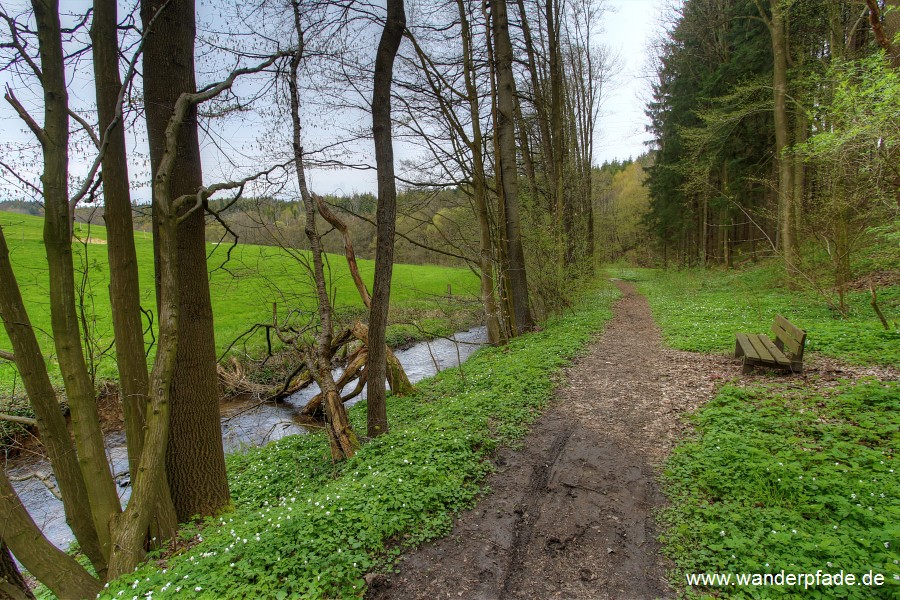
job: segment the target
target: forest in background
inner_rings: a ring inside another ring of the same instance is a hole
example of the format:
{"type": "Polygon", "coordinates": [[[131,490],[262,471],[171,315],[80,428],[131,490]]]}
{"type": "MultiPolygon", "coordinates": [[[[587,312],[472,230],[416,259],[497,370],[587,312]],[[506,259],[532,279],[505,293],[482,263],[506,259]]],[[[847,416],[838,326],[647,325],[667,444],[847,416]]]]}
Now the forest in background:
{"type": "Polygon", "coordinates": [[[819,289],[838,311],[845,312],[847,287],[854,278],[852,263],[861,253],[879,253],[879,268],[894,271],[892,282],[897,283],[900,195],[900,71],[900,8],[896,2],[781,0],[686,0],[660,48],[654,94],[648,109],[656,146],[647,179],[650,195],[649,229],[662,264],[735,266],[760,257],[777,256],[784,262],[789,283],[819,289]]]}

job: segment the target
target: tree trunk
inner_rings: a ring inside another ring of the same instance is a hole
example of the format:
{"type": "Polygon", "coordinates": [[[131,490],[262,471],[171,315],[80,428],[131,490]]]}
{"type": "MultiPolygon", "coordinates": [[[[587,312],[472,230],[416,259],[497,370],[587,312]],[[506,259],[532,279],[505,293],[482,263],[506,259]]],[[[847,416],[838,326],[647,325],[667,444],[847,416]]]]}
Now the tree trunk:
{"type": "MultiPolygon", "coordinates": [[[[900,30],[900,0],[887,0],[883,24],[880,20],[881,14],[877,0],[866,0],[870,11],[870,21],[877,43],[885,50],[887,58],[892,69],[900,69],[900,43],[895,43],[894,40],[900,30]]],[[[896,175],[893,181],[897,206],[900,207],[900,175],[896,175]]]]}
{"type": "Polygon", "coordinates": [[[60,598],[92,598],[101,590],[101,582],[93,577],[71,557],[54,546],[45,538],[21,502],[8,479],[5,470],[0,470],[0,518],[4,524],[3,531],[3,539],[24,567],[60,598]]]}
{"type": "Polygon", "coordinates": [[[110,520],[122,510],[107,459],[96,406],[94,387],[84,358],[75,299],[75,286],[68,190],[68,107],[58,1],[54,0],[33,0],[40,49],[44,106],[43,173],[41,177],[45,210],[44,241],[48,263],[51,318],[54,342],[70,408],[78,456],[103,557],[108,560],[110,549],[110,520]]]}
{"type": "Polygon", "coordinates": [[[790,124],[787,103],[787,85],[788,55],[786,17],[780,0],[770,0],[771,10],[770,32],[772,41],[774,62],[773,71],[774,111],[776,146],[776,154],[778,162],[779,182],[778,188],[779,194],[780,242],[788,277],[792,278],[797,268],[797,244],[794,217],[794,171],[791,158],[784,153],[790,143],[790,124]]]}
{"type": "MultiPolygon", "coordinates": [[[[342,234],[349,271],[366,308],[371,308],[371,298],[360,275],[350,234],[346,224],[330,211],[322,198],[314,194],[314,198],[319,214],[342,234]]],[[[390,348],[386,344],[385,349],[387,364],[387,380],[394,394],[405,395],[415,391],[402,366],[396,358],[390,348]]],[[[366,339],[360,338],[368,347],[367,328],[358,321],[353,330],[365,329],[366,339]]],[[[339,381],[336,386],[338,390],[342,389],[344,384],[339,381]]],[[[334,354],[334,343],[328,354],[334,354]]]]}
{"type": "MultiPolygon", "coordinates": [[[[794,229],[797,234],[802,231],[804,214],[804,200],[806,193],[806,165],[802,159],[798,158],[793,160],[793,192],[792,196],[794,229]]],[[[805,111],[799,108],[795,111],[794,120],[794,144],[799,146],[807,142],[809,135],[809,124],[805,111]]]]}
{"type": "Polygon", "coordinates": [[[62,495],[66,519],[84,551],[98,572],[104,573],[106,562],[102,555],[91,516],[86,487],[56,394],[48,375],[47,368],[24,305],[10,262],[5,237],[0,228],[0,314],[14,351],[16,366],[35,414],[40,437],[51,463],[62,495]]]}
{"type": "Polygon", "coordinates": [[[852,278],[850,260],[851,243],[850,224],[850,207],[847,199],[844,181],[844,168],[838,168],[831,186],[832,190],[830,221],[833,233],[834,248],[832,254],[832,258],[835,280],[835,288],[838,293],[840,311],[845,315],[848,309],[846,303],[847,287],[852,278]]]}
{"type": "MultiPolygon", "coordinates": [[[[177,240],[178,249],[179,301],[178,341],[170,403],[171,423],[166,460],[166,472],[178,520],[185,521],[195,515],[213,515],[230,502],[221,435],[213,321],[206,258],[204,211],[199,209],[178,225],[177,240]]],[[[194,58],[195,16],[193,0],[173,0],[160,16],[146,39],[143,58],[144,95],[152,174],[156,176],[165,148],[165,134],[175,103],[181,94],[195,92],[194,58]]],[[[202,186],[202,172],[197,129],[197,110],[192,107],[180,129],[177,154],[167,201],[187,193],[195,193],[202,186]]],[[[141,17],[145,27],[166,1],[162,0],[141,0],[141,17]]],[[[160,249],[156,239],[159,227],[158,215],[154,214],[155,254],[157,267],[157,301],[160,302],[160,249]]],[[[154,213],[159,211],[157,195],[154,191],[154,213]]]]}
{"type": "Polygon", "coordinates": [[[98,574],[105,574],[106,566],[91,515],[85,483],[56,393],[49,378],[45,362],[26,311],[9,259],[9,253],[3,232],[0,227],[0,316],[13,348],[16,366],[35,414],[40,438],[52,465],[62,497],[66,520],[83,550],[90,560],[98,574]]]}
{"type": "MultiPolygon", "coordinates": [[[[326,283],[321,238],[317,231],[316,216],[319,209],[307,186],[301,136],[299,95],[297,81],[304,46],[299,1],[292,3],[295,30],[298,36],[298,49],[291,57],[289,87],[290,96],[294,166],[305,210],[305,232],[310,245],[313,262],[313,273],[320,324],[314,347],[305,353],[307,368],[320,388],[325,400],[326,427],[333,460],[339,460],[353,457],[359,447],[358,439],[350,426],[346,410],[337,391],[331,368],[333,328],[332,309],[326,283]]],[[[365,304],[367,293],[363,285],[360,291],[365,304]]],[[[351,262],[351,270],[355,265],[355,256],[351,262]]],[[[349,262],[353,253],[348,252],[347,258],[349,262]]],[[[357,286],[361,285],[361,280],[357,279],[357,286]]]]}
{"type": "Polygon", "coordinates": [[[559,255],[560,267],[573,263],[575,251],[574,210],[572,199],[566,196],[566,163],[565,156],[566,140],[564,118],[565,104],[563,90],[563,84],[560,37],[560,14],[559,3],[552,0],[546,0],[545,13],[547,36],[547,49],[550,80],[550,128],[553,168],[551,172],[552,179],[550,184],[555,205],[555,213],[557,220],[557,231],[561,244],[559,255]]]}
{"type": "Polygon", "coordinates": [[[487,205],[487,181],[484,167],[483,142],[478,92],[475,83],[476,74],[471,45],[471,31],[463,0],[457,0],[461,26],[464,76],[472,124],[473,196],[479,227],[479,260],[482,304],[484,308],[489,344],[498,344],[502,342],[499,313],[494,291],[493,262],[491,236],[491,225],[487,205]]]}
{"type": "MultiPolygon", "coordinates": [[[[167,449],[170,434],[171,402],[180,334],[180,312],[179,249],[177,239],[177,217],[169,207],[157,213],[158,278],[160,282],[159,298],[159,339],[153,370],[150,377],[149,404],[145,442],[138,463],[137,471],[132,473],[133,483],[132,495],[125,512],[114,521],[113,528],[115,544],[110,562],[110,577],[115,578],[132,572],[145,557],[144,546],[148,529],[163,496],[169,489],[165,486],[167,449]]],[[[158,194],[157,202],[161,203],[172,197],[167,184],[154,181],[154,194],[158,194]]]]}
{"type": "Polygon", "coordinates": [[[369,322],[368,393],[367,433],[371,438],[388,432],[385,383],[386,376],[385,337],[390,299],[396,218],[396,189],[391,128],[391,87],[393,76],[393,66],[406,24],[404,0],[387,0],[387,17],[377,51],[375,64],[372,109],[373,132],[378,185],[378,203],[376,213],[377,232],[375,262],[375,274],[369,322]]]}
{"type": "Polygon", "coordinates": [[[0,538],[0,600],[34,600],[34,596],[25,581],[5,542],[0,538]]]}
{"type": "Polygon", "coordinates": [[[502,174],[495,159],[500,155],[498,129],[499,117],[497,103],[497,72],[491,21],[488,3],[482,4],[485,20],[486,51],[490,89],[492,129],[492,143],[494,154],[494,175],[496,191],[496,218],[491,230],[491,240],[497,264],[498,296],[500,311],[501,335],[507,339],[516,336],[515,320],[512,302],[505,229],[506,217],[502,189],[502,174]]]}
{"type": "MultiPolygon", "coordinates": [[[[115,119],[118,124],[109,132],[108,143],[102,163],[102,175],[110,282],[109,290],[119,379],[119,395],[124,414],[130,473],[135,474],[143,447],[145,430],[145,407],[147,403],[149,383],[142,326],[137,259],[135,250],[124,131],[119,114],[118,99],[121,88],[118,64],[117,10],[116,0],[95,0],[91,31],[95,82],[100,132],[104,132],[115,119]]],[[[160,541],[173,537],[177,521],[167,484],[157,506],[153,536],[160,541]]]]}
{"type": "MultiPolygon", "coordinates": [[[[408,378],[399,361],[393,353],[389,346],[385,345],[383,346],[386,359],[386,379],[394,395],[407,395],[412,393],[415,389],[408,378]]],[[[370,328],[360,322],[356,322],[351,330],[353,336],[364,343],[371,353],[371,345],[370,328]]]]}
{"type": "MultiPolygon", "coordinates": [[[[546,79],[542,76],[538,66],[537,52],[533,39],[524,0],[517,0],[519,10],[524,46],[526,51],[528,71],[533,95],[533,99],[541,144],[545,175],[550,185],[554,186],[557,179],[555,171],[556,165],[554,161],[553,136],[550,125],[551,119],[545,104],[544,96],[546,84],[546,79]]],[[[551,187],[548,195],[549,201],[546,206],[548,211],[554,211],[557,207],[554,193],[555,187],[551,187]]],[[[539,192],[535,187],[534,192],[536,201],[539,192]]]]}
{"type": "Polygon", "coordinates": [[[496,159],[501,174],[503,203],[505,210],[505,230],[512,301],[515,321],[515,334],[521,334],[534,328],[534,323],[531,314],[519,215],[518,178],[515,143],[515,121],[514,106],[515,84],[512,68],[513,53],[510,39],[506,5],[504,1],[491,5],[492,28],[495,47],[495,66],[497,74],[497,128],[499,155],[496,159]]]}
{"type": "Polygon", "coordinates": [[[701,193],[700,222],[700,228],[698,233],[700,265],[705,268],[708,262],[709,234],[709,192],[705,188],[701,193]]]}

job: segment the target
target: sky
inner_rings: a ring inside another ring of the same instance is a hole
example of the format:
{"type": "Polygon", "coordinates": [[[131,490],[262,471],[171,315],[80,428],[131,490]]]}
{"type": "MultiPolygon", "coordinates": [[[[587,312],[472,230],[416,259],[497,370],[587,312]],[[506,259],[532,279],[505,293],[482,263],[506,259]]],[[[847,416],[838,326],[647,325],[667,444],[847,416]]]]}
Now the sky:
{"type": "MultiPolygon", "coordinates": [[[[643,110],[651,93],[653,41],[663,33],[672,0],[605,0],[606,12],[603,18],[602,30],[598,32],[599,41],[609,48],[612,53],[618,55],[621,67],[602,102],[600,118],[597,128],[598,134],[596,141],[594,162],[598,165],[608,161],[636,158],[647,150],[646,143],[652,138],[644,129],[649,122],[643,110]]],[[[375,191],[375,174],[371,172],[329,172],[312,172],[311,184],[322,193],[375,191]]]]}
{"type": "MultiPolygon", "coordinates": [[[[615,159],[621,160],[636,157],[645,151],[649,136],[645,130],[647,120],[643,110],[650,92],[652,41],[660,35],[671,0],[605,0],[606,10],[598,36],[600,42],[619,58],[620,68],[613,82],[604,91],[595,150],[595,164],[615,159]]],[[[225,127],[215,144],[211,138],[202,136],[205,181],[209,184],[233,174],[233,169],[216,149],[216,143],[224,142],[232,147],[232,154],[239,155],[241,149],[260,145],[257,139],[266,126],[263,122],[251,122],[225,127]]],[[[308,177],[312,189],[323,194],[345,194],[376,191],[375,170],[344,170],[310,170],[308,177]]],[[[5,102],[0,102],[0,127],[3,132],[3,143],[0,147],[0,158],[10,164],[10,146],[31,136],[5,102]]],[[[134,179],[148,179],[147,171],[145,134],[139,126],[129,132],[129,146],[132,153],[134,179]]],[[[73,75],[69,98],[83,98],[88,105],[92,100],[93,92],[90,80],[78,82],[73,75]]],[[[62,9],[79,12],[91,4],[86,0],[61,0],[62,9]]],[[[200,0],[198,6],[201,21],[217,10],[216,1],[200,0]]],[[[0,86],[11,82],[22,100],[27,100],[28,92],[22,88],[22,81],[12,81],[4,73],[0,73],[0,86]]],[[[341,121],[333,115],[321,115],[308,124],[308,132],[327,125],[331,119],[341,121]]],[[[139,185],[132,193],[136,202],[149,200],[149,188],[139,185]]],[[[395,151],[397,159],[412,158],[413,151],[399,144],[395,151]]],[[[76,153],[72,166],[73,173],[86,169],[79,166],[76,153]]],[[[361,160],[372,162],[371,155],[362,147],[361,160]]],[[[39,116],[40,110],[35,96],[35,116],[39,116]]],[[[81,71],[91,72],[89,65],[82,65],[81,71]]],[[[3,3],[9,9],[17,0],[3,3]]],[[[0,199],[11,194],[0,192],[0,199]]]]}
{"type": "Polygon", "coordinates": [[[652,74],[651,60],[654,39],[660,36],[663,30],[667,7],[672,3],[667,0],[606,0],[608,8],[600,38],[611,51],[618,54],[622,63],[622,68],[612,89],[603,101],[601,117],[597,127],[600,134],[595,152],[595,164],[618,159],[635,158],[647,150],[645,144],[652,137],[644,130],[649,121],[643,111],[649,97],[652,74]]]}

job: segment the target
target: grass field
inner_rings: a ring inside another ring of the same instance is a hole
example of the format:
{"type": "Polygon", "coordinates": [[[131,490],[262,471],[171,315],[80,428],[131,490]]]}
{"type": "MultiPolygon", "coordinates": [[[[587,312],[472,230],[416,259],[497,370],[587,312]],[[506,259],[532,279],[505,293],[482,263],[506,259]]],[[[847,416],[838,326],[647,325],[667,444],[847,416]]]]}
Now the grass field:
{"type": "MultiPolygon", "coordinates": [[[[218,353],[222,352],[231,342],[257,322],[271,322],[273,301],[282,314],[291,308],[307,311],[314,310],[311,282],[304,267],[279,248],[247,245],[237,245],[228,257],[226,245],[208,244],[208,260],[218,353]]],[[[423,327],[445,334],[457,324],[447,318],[447,290],[450,285],[458,307],[461,297],[476,300],[479,282],[470,270],[424,265],[394,265],[391,320],[418,320],[423,327]]],[[[53,359],[46,261],[42,237],[43,219],[36,217],[0,212],[0,223],[10,249],[11,260],[31,319],[55,377],[57,373],[53,359]]],[[[112,331],[108,292],[108,273],[105,242],[106,228],[79,224],[76,229],[76,271],[87,276],[84,280],[84,297],[95,349],[109,353],[97,361],[96,382],[115,378],[115,366],[111,356],[112,331]]],[[[345,316],[362,316],[364,312],[343,257],[331,255],[329,261],[335,304],[345,316]]],[[[148,232],[136,232],[136,246],[139,263],[142,306],[155,312],[152,239],[148,232]]],[[[264,352],[265,338],[260,334],[234,347],[234,353],[258,356],[264,352]]],[[[13,387],[15,372],[9,363],[0,362],[0,397],[7,396],[13,387]]],[[[415,334],[414,326],[396,325],[388,338],[396,342],[415,334]]],[[[371,288],[374,261],[360,260],[360,271],[371,288]]],[[[0,349],[11,350],[5,332],[0,329],[0,349]]]]}
{"type": "Polygon", "coordinates": [[[814,584],[770,586],[713,586],[709,596],[696,590],[687,597],[771,598],[898,598],[900,583],[900,470],[895,452],[900,442],[900,386],[898,382],[867,380],[840,384],[824,390],[790,380],[765,386],[727,386],[691,418],[697,434],[678,447],[666,466],[666,492],[671,501],[663,513],[665,552],[677,563],[675,583],[685,583],[685,574],[694,573],[851,573],[859,578],[857,586],[814,584]],[[863,585],[861,579],[866,573],[879,574],[880,584],[863,585]]]}

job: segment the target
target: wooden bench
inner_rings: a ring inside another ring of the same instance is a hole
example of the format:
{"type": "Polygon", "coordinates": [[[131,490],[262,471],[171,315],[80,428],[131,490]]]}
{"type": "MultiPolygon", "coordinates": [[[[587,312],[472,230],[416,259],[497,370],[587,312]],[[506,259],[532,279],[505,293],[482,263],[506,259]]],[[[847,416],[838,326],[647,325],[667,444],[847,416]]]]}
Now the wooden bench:
{"type": "Polygon", "coordinates": [[[781,315],[777,315],[771,330],[775,337],[774,341],[764,334],[748,334],[738,333],[736,337],[735,358],[743,358],[743,373],[750,373],[754,366],[766,366],[796,372],[801,372],[803,355],[806,338],[806,332],[793,325],[781,315]]]}

